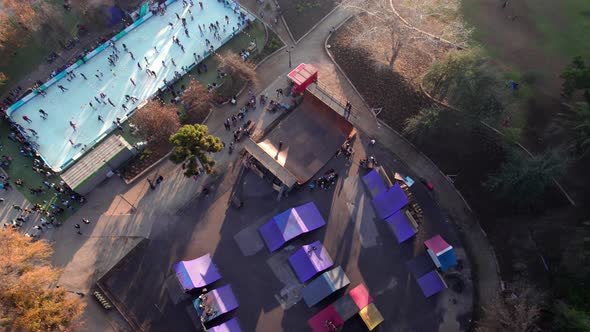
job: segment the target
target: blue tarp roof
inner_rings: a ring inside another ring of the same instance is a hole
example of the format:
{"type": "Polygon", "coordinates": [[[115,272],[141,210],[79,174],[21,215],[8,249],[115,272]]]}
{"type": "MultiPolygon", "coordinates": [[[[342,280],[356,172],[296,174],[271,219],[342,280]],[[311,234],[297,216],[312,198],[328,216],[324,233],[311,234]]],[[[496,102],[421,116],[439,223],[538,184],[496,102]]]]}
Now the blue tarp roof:
{"type": "Polygon", "coordinates": [[[309,202],[303,205],[289,209],[275,216],[265,224],[260,227],[259,230],[269,250],[273,252],[279,248],[288,241],[304,233],[312,231],[325,225],[325,222],[316,206],[313,202],[309,202]]]}
{"type": "Polygon", "coordinates": [[[362,179],[366,186],[372,198],[386,191],[387,189],[385,184],[383,180],[376,169],[373,169],[366,175],[362,177],[362,179]]]}
{"type": "Polygon", "coordinates": [[[388,217],[385,221],[388,225],[391,230],[399,243],[401,243],[409,239],[414,236],[417,232],[408,218],[403,210],[400,210],[388,217]]]}
{"type": "Polygon", "coordinates": [[[339,266],[337,267],[325,272],[308,284],[302,291],[303,298],[308,307],[312,307],[313,306],[336,291],[347,286],[350,282],[343,269],[339,266]]]}
{"type": "Polygon", "coordinates": [[[442,278],[437,272],[436,270],[429,272],[416,280],[421,289],[425,297],[429,297],[447,288],[447,287],[442,278]]]}
{"type": "Polygon", "coordinates": [[[442,254],[437,256],[438,259],[441,265],[440,269],[443,273],[457,264],[457,260],[454,251],[454,249],[450,249],[448,250],[442,254]]]}
{"type": "Polygon", "coordinates": [[[308,245],[304,245],[289,258],[289,262],[300,281],[305,282],[312,278],[316,274],[333,266],[333,262],[325,247],[323,247],[319,240],[308,245]]]}
{"type": "Polygon", "coordinates": [[[395,183],[390,189],[376,196],[372,201],[376,211],[377,216],[381,219],[385,219],[401,209],[408,204],[408,199],[404,192],[400,186],[399,183],[395,183]]]}

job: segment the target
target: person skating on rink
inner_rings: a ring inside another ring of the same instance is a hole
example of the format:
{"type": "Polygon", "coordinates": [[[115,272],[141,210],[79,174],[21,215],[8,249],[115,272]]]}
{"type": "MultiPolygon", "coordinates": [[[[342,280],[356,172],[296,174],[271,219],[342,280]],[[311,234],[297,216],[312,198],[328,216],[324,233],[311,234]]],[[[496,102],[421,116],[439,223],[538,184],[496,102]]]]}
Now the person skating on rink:
{"type": "Polygon", "coordinates": [[[136,84],[132,78],[130,78],[130,80],[133,86],[136,86],[136,84]]]}
{"type": "Polygon", "coordinates": [[[102,115],[98,115],[98,120],[99,122],[103,122],[104,124],[104,121],[102,117],[100,116],[102,115]]]}
{"type": "Polygon", "coordinates": [[[111,98],[106,98],[108,99],[108,103],[113,107],[115,107],[114,103],[109,99],[111,98]]]}
{"type": "Polygon", "coordinates": [[[69,121],[69,125],[73,128],[74,131],[78,130],[76,128],[76,124],[71,121],[69,121]]]}
{"type": "Polygon", "coordinates": [[[23,120],[24,120],[28,123],[32,123],[32,120],[26,116],[22,116],[23,120]]]}
{"type": "Polygon", "coordinates": [[[172,57],[171,62],[173,65],[174,66],[176,67],[177,66],[176,63],[175,63],[173,58],[172,57]]]}
{"type": "Polygon", "coordinates": [[[39,112],[42,118],[45,119],[48,117],[48,113],[46,113],[43,109],[39,109],[39,112]]]}
{"type": "Polygon", "coordinates": [[[58,85],[58,88],[63,92],[67,91],[68,89],[61,85],[58,85]]]}

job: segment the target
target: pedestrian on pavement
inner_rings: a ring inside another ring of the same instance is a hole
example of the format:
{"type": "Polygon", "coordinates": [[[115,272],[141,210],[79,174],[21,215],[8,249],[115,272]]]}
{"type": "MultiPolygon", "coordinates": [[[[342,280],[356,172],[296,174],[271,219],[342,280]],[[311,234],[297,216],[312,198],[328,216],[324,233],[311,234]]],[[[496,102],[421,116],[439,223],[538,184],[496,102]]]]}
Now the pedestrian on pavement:
{"type": "Polygon", "coordinates": [[[160,184],[163,180],[164,179],[162,175],[160,175],[156,180],[156,184],[160,184]]]}
{"type": "Polygon", "coordinates": [[[80,226],[77,222],[74,226],[76,229],[80,229],[80,226]]]}
{"type": "Polygon", "coordinates": [[[89,219],[85,218],[82,218],[82,222],[83,222],[88,225],[90,223],[89,219]]]}

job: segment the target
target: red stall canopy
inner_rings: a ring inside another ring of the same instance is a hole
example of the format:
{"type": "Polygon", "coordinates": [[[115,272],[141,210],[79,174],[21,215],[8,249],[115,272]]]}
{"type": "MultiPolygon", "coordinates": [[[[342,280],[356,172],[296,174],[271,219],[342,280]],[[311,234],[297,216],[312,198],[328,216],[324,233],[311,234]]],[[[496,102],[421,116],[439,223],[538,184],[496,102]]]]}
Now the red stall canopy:
{"type": "Polygon", "coordinates": [[[288,76],[295,84],[293,90],[294,95],[303,91],[312,83],[317,79],[318,75],[318,71],[316,67],[312,65],[302,63],[289,73],[288,76]]]}

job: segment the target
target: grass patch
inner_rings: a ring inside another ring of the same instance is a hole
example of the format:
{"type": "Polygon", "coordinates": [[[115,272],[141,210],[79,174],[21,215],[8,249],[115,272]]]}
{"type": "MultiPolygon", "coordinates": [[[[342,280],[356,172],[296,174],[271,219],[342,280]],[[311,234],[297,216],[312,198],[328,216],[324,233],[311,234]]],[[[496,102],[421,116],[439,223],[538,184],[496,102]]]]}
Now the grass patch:
{"type": "Polygon", "coordinates": [[[581,55],[586,57],[590,56],[590,40],[589,36],[590,28],[590,1],[584,0],[565,0],[552,2],[533,0],[526,0],[527,5],[531,10],[532,18],[539,31],[543,34],[545,41],[543,45],[545,49],[554,54],[569,57],[573,57],[577,55],[581,55]]]}

